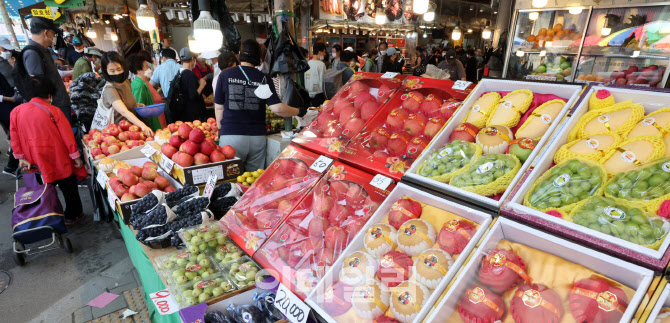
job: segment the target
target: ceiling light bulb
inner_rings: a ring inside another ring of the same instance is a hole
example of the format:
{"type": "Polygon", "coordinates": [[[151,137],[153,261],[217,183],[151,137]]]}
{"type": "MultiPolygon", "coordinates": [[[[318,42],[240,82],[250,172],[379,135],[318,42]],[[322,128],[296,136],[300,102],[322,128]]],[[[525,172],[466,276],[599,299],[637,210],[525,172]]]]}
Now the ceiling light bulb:
{"type": "Polygon", "coordinates": [[[534,20],[538,19],[539,15],[539,12],[530,12],[529,15],[529,20],[534,20]]]}
{"type": "Polygon", "coordinates": [[[387,18],[385,12],[381,9],[377,9],[375,19],[375,23],[381,25],[385,24],[387,20],[387,18]]]}
{"type": "Polygon", "coordinates": [[[573,15],[577,15],[581,13],[583,11],[583,7],[569,7],[568,9],[569,13],[573,15]]]}
{"type": "Polygon", "coordinates": [[[435,17],[435,12],[433,11],[428,11],[430,12],[426,12],[423,17],[425,21],[433,21],[435,17]]]}
{"type": "Polygon", "coordinates": [[[118,41],[118,35],[116,33],[112,33],[111,36],[111,40],[114,41],[118,41]]]}
{"type": "Polygon", "coordinates": [[[86,33],[86,36],[89,38],[93,39],[97,38],[97,34],[94,30],[89,27],[86,33]]]}
{"type": "Polygon", "coordinates": [[[427,38],[427,34],[425,31],[423,34],[423,38],[427,38]]]}
{"type": "Polygon", "coordinates": [[[471,33],[474,31],[472,29],[468,29],[467,32],[467,33],[471,33]]]}
{"type": "Polygon", "coordinates": [[[492,31],[491,30],[489,26],[486,26],[482,33],[482,38],[487,40],[491,38],[492,31]]]}
{"type": "Polygon", "coordinates": [[[548,0],[532,0],[532,6],[536,8],[542,8],[546,6],[548,2],[548,0]]]}
{"type": "Polygon", "coordinates": [[[155,18],[152,11],[147,7],[146,0],[139,0],[139,8],[136,12],[136,18],[139,28],[144,31],[151,31],[156,29],[156,23],[155,18]]]}
{"type": "Polygon", "coordinates": [[[194,37],[200,44],[203,51],[213,51],[219,49],[223,42],[223,36],[221,31],[219,22],[212,17],[209,11],[209,0],[199,0],[199,6],[201,10],[198,19],[193,22],[193,33],[194,37]]]}
{"type": "Polygon", "coordinates": [[[429,0],[414,0],[413,2],[413,6],[412,8],[414,13],[421,15],[425,14],[428,10],[429,6],[429,0]]]}
{"type": "Polygon", "coordinates": [[[523,57],[525,54],[525,52],[520,50],[516,52],[516,56],[521,57],[523,57]]]}
{"type": "Polygon", "coordinates": [[[451,39],[457,41],[455,40],[460,40],[461,36],[461,31],[459,27],[457,25],[452,32],[451,37],[451,39]]]}

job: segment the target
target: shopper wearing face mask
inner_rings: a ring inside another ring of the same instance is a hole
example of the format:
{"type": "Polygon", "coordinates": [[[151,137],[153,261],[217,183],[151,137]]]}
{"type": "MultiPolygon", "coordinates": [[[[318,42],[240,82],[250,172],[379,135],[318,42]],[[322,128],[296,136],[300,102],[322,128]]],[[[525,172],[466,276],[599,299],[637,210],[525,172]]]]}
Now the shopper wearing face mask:
{"type": "Polygon", "coordinates": [[[202,94],[207,82],[206,78],[199,79],[192,70],[196,62],[196,57],[187,46],[180,50],[180,58],[182,65],[182,67],[179,72],[181,75],[181,90],[184,97],[189,104],[187,109],[175,113],[176,120],[180,120],[184,122],[198,120],[205,121],[207,115],[206,106],[202,94]]]}
{"type": "Polygon", "coordinates": [[[82,40],[78,37],[74,37],[72,43],[74,48],[75,49],[68,52],[67,57],[65,57],[67,61],[70,66],[74,66],[77,60],[84,55],[84,45],[82,40]]]}
{"type": "Polygon", "coordinates": [[[75,62],[74,67],[72,73],[72,79],[75,80],[80,76],[86,73],[94,72],[96,69],[95,62],[100,60],[102,56],[102,52],[94,46],[85,48],[82,56],[75,62]]]}
{"type": "Polygon", "coordinates": [[[344,70],[342,73],[342,80],[343,84],[347,82],[353,75],[356,62],[356,56],[353,52],[345,51],[341,53],[340,62],[335,68],[338,70],[344,70]]]}
{"type": "Polygon", "coordinates": [[[101,60],[102,76],[107,82],[103,88],[101,96],[103,105],[107,108],[113,108],[113,122],[117,124],[123,120],[127,120],[132,124],[138,126],[144,134],[148,137],[153,135],[151,128],[147,126],[137,114],[134,108],[144,106],[142,103],[138,103],[133,95],[129,79],[128,81],[129,71],[127,64],[121,55],[116,52],[111,51],[104,53],[101,60]]]}
{"type": "MultiPolygon", "coordinates": [[[[132,93],[137,103],[144,104],[145,106],[152,105],[155,103],[161,103],[154,101],[153,97],[148,85],[149,80],[152,74],[152,71],[145,57],[135,54],[128,57],[129,70],[136,76],[131,83],[131,87],[132,93]]],[[[150,118],[145,118],[146,124],[154,131],[162,129],[162,126],[159,117],[152,117],[150,118]]]]}
{"type": "Polygon", "coordinates": [[[310,68],[304,73],[305,87],[309,93],[311,105],[315,107],[321,106],[326,98],[323,92],[323,79],[326,69],[326,65],[322,62],[323,58],[326,54],[326,45],[322,42],[316,42],[313,46],[313,54],[312,59],[308,61],[310,68]]]}
{"type": "Polygon", "coordinates": [[[12,51],[16,49],[11,43],[9,39],[5,37],[0,37],[0,75],[1,73],[13,88],[14,84],[14,81],[12,73],[13,69],[13,66],[10,62],[12,55],[12,51]]]}
{"type": "Polygon", "coordinates": [[[386,59],[386,53],[388,46],[387,42],[382,41],[378,46],[378,55],[375,61],[375,69],[372,71],[378,73],[382,73],[382,68],[386,59]]]}
{"type": "Polygon", "coordinates": [[[337,44],[336,44],[332,46],[331,55],[331,59],[332,65],[330,66],[336,67],[339,65],[341,58],[342,49],[341,45],[337,44]]]}

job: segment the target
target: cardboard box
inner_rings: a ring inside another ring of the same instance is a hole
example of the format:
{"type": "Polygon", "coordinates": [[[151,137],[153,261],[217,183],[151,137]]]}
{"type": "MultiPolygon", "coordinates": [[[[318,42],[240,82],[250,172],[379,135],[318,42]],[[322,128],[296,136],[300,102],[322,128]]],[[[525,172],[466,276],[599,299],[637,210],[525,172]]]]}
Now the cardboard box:
{"type": "Polygon", "coordinates": [[[623,259],[656,271],[662,271],[670,260],[670,252],[667,248],[670,244],[670,234],[666,235],[659,250],[653,250],[588,228],[560,218],[552,216],[523,205],[523,200],[533,183],[553,165],[554,155],[562,145],[567,144],[567,136],[577,123],[580,117],[588,111],[589,98],[592,93],[600,89],[608,89],[618,103],[627,99],[645,106],[645,114],[655,111],[666,106],[670,95],[663,89],[646,89],[638,87],[608,87],[592,85],[588,87],[584,94],[572,112],[572,116],[558,129],[544,149],[541,155],[532,162],[532,167],[523,173],[518,185],[503,206],[501,212],[506,216],[586,245],[603,252],[623,259]]]}
{"type": "MultiPolygon", "coordinates": [[[[634,296],[628,300],[628,305],[620,322],[630,322],[642,301],[655,273],[651,271],[592,250],[556,237],[504,218],[499,218],[475,252],[473,256],[453,282],[452,286],[447,291],[428,318],[428,322],[447,322],[454,313],[457,317],[458,304],[468,288],[476,281],[482,261],[488,252],[496,248],[500,240],[504,239],[525,245],[590,269],[631,288],[636,291],[634,296]]],[[[568,311],[562,315],[567,316],[572,314],[568,311]]],[[[562,299],[563,303],[570,300],[562,299]]]]}
{"type": "Polygon", "coordinates": [[[547,142],[551,134],[577,100],[583,88],[578,85],[556,84],[533,82],[492,79],[483,79],[471,93],[461,107],[414,163],[404,177],[408,181],[424,186],[443,194],[455,197],[460,200],[481,206],[497,213],[506,197],[511,193],[512,189],[521,178],[526,169],[530,166],[533,159],[540,154],[542,148],[547,142]],[[552,94],[563,98],[568,101],[560,114],[556,117],[527,160],[523,165],[506,190],[499,199],[483,196],[443,183],[421,176],[418,173],[420,167],[433,153],[442,149],[449,141],[449,137],[456,127],[463,123],[474,103],[478,99],[485,93],[493,91],[512,91],[526,88],[538,94],[552,94]]]}
{"type": "MultiPolygon", "coordinates": [[[[387,118],[394,109],[400,108],[405,100],[411,100],[409,93],[418,92],[424,96],[433,95],[440,106],[446,100],[455,100],[452,105],[458,110],[461,101],[465,99],[474,86],[470,85],[466,90],[452,89],[455,85],[454,81],[432,79],[412,76],[408,78],[389,100],[368,122],[361,132],[351,140],[345,148],[340,152],[338,159],[372,173],[379,173],[399,181],[403,174],[412,166],[419,153],[411,154],[407,152],[396,154],[387,149],[371,147],[372,134],[378,129],[382,129],[391,139],[395,133],[405,133],[401,128],[392,129],[386,125],[387,118]],[[378,151],[386,155],[381,157],[373,154],[378,151]]],[[[433,139],[423,135],[423,129],[420,134],[407,137],[406,142],[409,150],[410,141],[414,139],[420,140],[426,145],[433,139]]],[[[446,117],[440,113],[432,115],[420,114],[430,118],[435,116],[446,117]]],[[[443,120],[445,125],[449,120],[443,120]]]]}
{"type": "MultiPolygon", "coordinates": [[[[455,214],[480,225],[475,234],[471,237],[470,241],[455,261],[437,287],[432,293],[413,322],[419,322],[423,321],[440,297],[442,293],[447,287],[449,283],[466,261],[470,253],[475,249],[477,244],[487,231],[492,220],[490,215],[443,199],[407,185],[400,182],[364,227],[330,268],[323,279],[317,285],[307,298],[306,303],[328,322],[338,322],[337,318],[334,318],[323,308],[319,304],[324,298],[324,294],[331,284],[339,280],[339,273],[347,256],[356,251],[363,250],[365,235],[371,227],[383,221],[387,216],[393,204],[399,199],[406,196],[418,201],[455,214]]],[[[367,320],[360,318],[355,322],[363,322],[367,320]]],[[[354,291],[352,286],[349,292],[354,291]]]]}
{"type": "Polygon", "coordinates": [[[662,308],[666,307],[670,307],[670,284],[668,284],[667,278],[663,278],[659,287],[654,294],[645,312],[649,311],[649,313],[644,313],[641,319],[645,319],[645,314],[647,314],[646,320],[640,320],[640,322],[655,323],[657,319],[665,318],[665,320],[670,320],[670,313],[667,312],[662,314],[660,312],[662,308]]]}

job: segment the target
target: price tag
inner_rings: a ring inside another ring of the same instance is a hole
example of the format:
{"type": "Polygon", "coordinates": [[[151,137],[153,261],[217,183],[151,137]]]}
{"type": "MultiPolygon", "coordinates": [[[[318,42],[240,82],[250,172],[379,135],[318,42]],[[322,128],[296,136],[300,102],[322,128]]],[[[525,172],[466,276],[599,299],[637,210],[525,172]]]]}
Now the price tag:
{"type": "Polygon", "coordinates": [[[219,179],[224,179],[224,174],[223,167],[221,164],[216,166],[204,168],[196,169],[192,170],[192,176],[194,185],[198,185],[207,181],[208,177],[212,174],[216,174],[219,179]]]}
{"type": "Polygon", "coordinates": [[[166,155],[162,154],[162,159],[161,157],[160,165],[165,171],[169,173],[172,169],[174,165],[174,162],[169,158],[166,155]]]}
{"type": "Polygon", "coordinates": [[[381,78],[388,79],[392,79],[396,77],[399,73],[395,72],[385,72],[381,77],[381,78]]]}
{"type": "Polygon", "coordinates": [[[452,87],[452,89],[459,90],[465,90],[472,82],[467,81],[457,80],[452,87]]]}
{"type": "Polygon", "coordinates": [[[527,80],[531,80],[550,81],[555,81],[557,80],[555,76],[550,76],[532,75],[528,75],[524,78],[527,80]]]}
{"type": "Polygon", "coordinates": [[[210,198],[213,192],[213,190],[216,184],[218,176],[214,173],[210,174],[207,180],[205,187],[203,191],[203,196],[210,198]]]}
{"type": "Polygon", "coordinates": [[[115,209],[116,207],[116,201],[118,200],[118,196],[117,198],[116,194],[111,187],[107,187],[107,197],[109,204],[112,209],[115,209]]]}
{"type": "Polygon", "coordinates": [[[331,158],[322,155],[309,167],[312,169],[320,173],[323,173],[330,165],[333,161],[331,158]]]}
{"type": "Polygon", "coordinates": [[[375,177],[371,180],[370,185],[371,185],[378,188],[385,191],[392,182],[392,179],[388,177],[384,176],[380,174],[378,174],[374,176],[375,177]]]}
{"type": "Polygon", "coordinates": [[[150,297],[160,315],[168,315],[179,311],[179,307],[171,294],[169,290],[162,290],[151,294],[150,293],[150,297]]]}
{"type": "Polygon", "coordinates": [[[106,183],[110,180],[109,179],[107,175],[104,171],[98,171],[96,178],[101,187],[104,188],[106,183]]]}
{"type": "Polygon", "coordinates": [[[306,322],[309,315],[310,307],[308,306],[290,291],[285,285],[280,283],[276,295],[274,305],[290,322],[297,323],[302,323],[306,322]]]}
{"type": "Polygon", "coordinates": [[[149,158],[154,155],[153,154],[157,152],[155,148],[150,144],[146,144],[141,150],[142,153],[148,158],[149,158]]]}

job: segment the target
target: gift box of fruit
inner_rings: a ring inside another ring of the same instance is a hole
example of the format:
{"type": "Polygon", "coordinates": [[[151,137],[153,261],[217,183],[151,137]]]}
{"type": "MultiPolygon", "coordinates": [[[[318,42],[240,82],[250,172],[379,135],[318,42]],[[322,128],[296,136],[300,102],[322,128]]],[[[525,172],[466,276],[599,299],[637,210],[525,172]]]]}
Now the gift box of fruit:
{"type": "Polygon", "coordinates": [[[670,260],[668,232],[670,224],[666,219],[670,216],[670,187],[666,183],[670,176],[670,153],[666,148],[666,143],[670,143],[670,110],[665,108],[669,95],[659,90],[591,86],[583,93],[583,98],[563,127],[555,133],[540,157],[536,159],[502,209],[503,214],[529,223],[646,267],[661,271],[670,260]]]}
{"type": "Polygon", "coordinates": [[[467,92],[453,89],[454,81],[430,79],[415,77],[409,77],[403,84],[400,89],[366,125],[361,133],[356,135],[340,154],[340,159],[373,173],[380,173],[399,181],[405,171],[409,169],[414,161],[461,105],[461,101],[467,96],[467,92]]]}
{"type": "Polygon", "coordinates": [[[243,170],[242,161],[235,156],[236,152],[232,145],[221,146],[217,145],[218,136],[216,121],[210,117],[208,122],[203,123],[198,121],[184,123],[180,121],[170,125],[165,129],[156,131],[156,141],[151,146],[156,150],[148,152],[147,156],[157,163],[183,184],[199,185],[206,182],[209,174],[213,173],[217,175],[218,181],[230,180],[242,174],[243,170]],[[166,157],[170,162],[161,160],[166,157]]]}
{"type": "Polygon", "coordinates": [[[360,72],[353,75],[350,79],[337,93],[332,99],[325,104],[316,119],[306,127],[293,139],[293,143],[323,155],[336,157],[354,136],[358,134],[372,117],[378,112],[380,107],[387,101],[407,77],[399,74],[392,78],[381,78],[382,74],[374,73],[364,73],[360,72]]]}
{"type": "Polygon", "coordinates": [[[286,216],[297,206],[301,199],[309,193],[322,174],[311,167],[319,157],[313,153],[290,144],[252,185],[242,197],[220,221],[228,228],[229,235],[244,251],[253,256],[256,251],[283,221],[286,216]]]}
{"type": "Polygon", "coordinates": [[[98,160],[135,148],[140,149],[146,142],[153,141],[155,137],[146,137],[139,127],[131,124],[127,120],[123,120],[117,124],[111,124],[101,131],[97,129],[91,129],[88,133],[83,136],[84,148],[84,152],[88,159],[92,160],[97,164],[98,160]]]}
{"type": "Polygon", "coordinates": [[[437,191],[497,212],[530,163],[538,154],[569,109],[578,98],[582,88],[578,85],[554,84],[519,81],[486,79],[479,84],[451,119],[429,144],[422,155],[414,162],[404,178],[412,182],[429,187],[437,191]]]}
{"type": "Polygon", "coordinates": [[[371,182],[375,176],[336,161],[328,171],[316,184],[313,189],[288,216],[280,228],[276,231],[253,257],[264,267],[278,272],[280,281],[291,288],[295,294],[304,299],[346,247],[354,238],[395,186],[388,181],[385,185],[374,186],[371,182]]]}
{"type": "Polygon", "coordinates": [[[499,218],[441,300],[428,317],[429,322],[553,322],[630,322],[644,298],[655,275],[652,271],[517,223],[505,218],[499,218]]]}
{"type": "Polygon", "coordinates": [[[393,319],[403,322],[420,322],[424,319],[454,276],[466,261],[468,256],[485,233],[492,220],[491,216],[476,210],[463,208],[454,203],[401,183],[393,191],[361,231],[337,260],[305,301],[329,322],[380,322],[393,319]]]}

